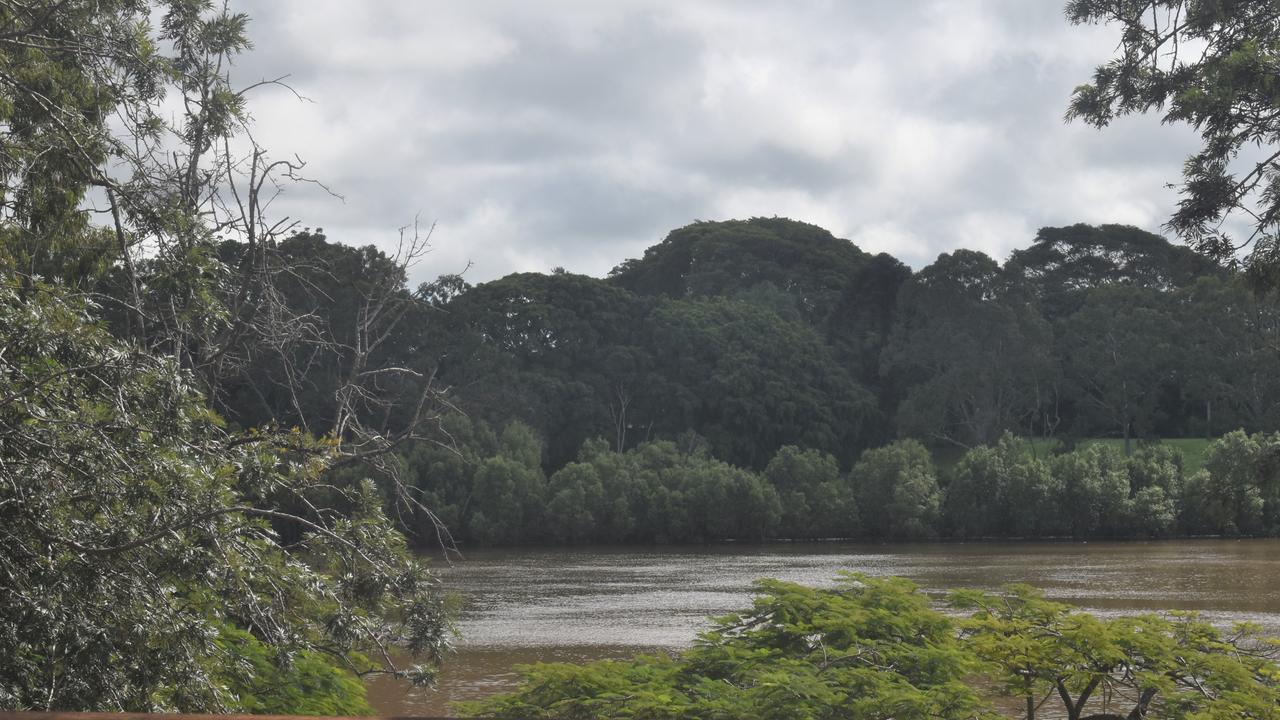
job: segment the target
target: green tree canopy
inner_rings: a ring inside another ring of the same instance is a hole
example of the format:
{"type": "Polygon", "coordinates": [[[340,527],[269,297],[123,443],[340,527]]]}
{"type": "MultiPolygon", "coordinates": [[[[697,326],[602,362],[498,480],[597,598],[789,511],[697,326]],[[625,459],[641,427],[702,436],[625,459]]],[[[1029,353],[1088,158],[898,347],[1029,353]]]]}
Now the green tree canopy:
{"type": "Polygon", "coordinates": [[[789,323],[768,308],[726,299],[661,302],[650,318],[650,340],[661,379],[665,382],[651,402],[652,416],[666,419],[666,430],[673,435],[689,427],[708,439],[718,456],[737,464],[761,469],[781,445],[793,444],[828,452],[849,463],[852,451],[862,446],[877,412],[874,396],[849,376],[820,336],[805,324],[789,323]]]}
{"type": "Polygon", "coordinates": [[[851,472],[851,481],[855,486],[865,528],[876,538],[916,539],[934,536],[942,498],[937,482],[935,466],[927,449],[916,440],[901,440],[887,446],[865,452],[851,472]]]}
{"type": "Polygon", "coordinates": [[[1216,273],[1217,264],[1186,248],[1171,244],[1164,238],[1132,226],[1075,224],[1070,226],[1040,228],[1030,246],[1013,251],[1005,266],[1007,271],[1024,280],[1026,286],[1038,300],[1047,318],[1053,320],[1076,311],[1089,289],[1116,284],[1124,284],[1164,291],[1188,286],[1197,278],[1216,273]]]}
{"type": "Polygon", "coordinates": [[[610,282],[642,295],[662,295],[673,299],[732,296],[766,283],[786,293],[804,317],[821,327],[870,258],[848,240],[839,239],[817,226],[784,218],[753,218],[745,221],[699,222],[673,231],[660,243],[648,249],[643,258],[625,261],[610,273],[610,282]]]}
{"type": "Polygon", "coordinates": [[[907,580],[848,575],[834,589],[816,589],[774,580],[761,580],[751,609],[717,619],[713,628],[700,636],[695,647],[676,658],[645,657],[626,662],[603,662],[582,666],[559,664],[527,667],[521,690],[470,707],[477,715],[509,719],[632,718],[666,719],[710,717],[775,719],[892,717],[904,720],[963,720],[994,717],[965,679],[976,666],[956,640],[951,621],[929,606],[928,598],[907,580]]]}
{"type": "Polygon", "coordinates": [[[1015,284],[1011,285],[997,263],[982,253],[960,250],[940,257],[902,286],[894,329],[882,356],[882,372],[903,397],[897,411],[899,435],[956,443],[967,446],[994,443],[1004,431],[1031,427],[1037,417],[1041,400],[1056,377],[1057,368],[1052,355],[1052,330],[1015,284]]]}
{"type": "Polygon", "coordinates": [[[1145,615],[1104,619],[1047,600],[1034,588],[1015,584],[999,595],[964,590],[952,593],[951,606],[975,611],[961,627],[965,644],[987,663],[1004,692],[1025,700],[1025,720],[1032,720],[1046,701],[1060,707],[1056,715],[1075,720],[1226,718],[1270,719],[1275,717],[1280,704],[1280,680],[1275,641],[1261,638],[1256,627],[1241,624],[1226,634],[1191,613],[1171,616],[1145,615]]]}
{"type": "MultiPolygon", "coordinates": [[[[259,413],[252,428],[226,422],[210,408],[227,397],[228,383],[270,351],[286,357],[313,326],[279,300],[281,274],[293,271],[275,253],[293,225],[263,214],[276,179],[299,176],[300,161],[272,159],[253,139],[245,88],[233,88],[226,68],[248,47],[247,17],[207,0],[64,0],[0,4],[0,257],[0,589],[0,708],[225,711],[365,710],[355,673],[395,671],[379,662],[389,644],[402,644],[428,666],[408,675],[427,681],[446,646],[446,618],[433,578],[405,552],[404,540],[383,513],[384,494],[357,471],[339,479],[333,467],[388,456],[398,439],[420,437],[435,395],[426,382],[411,432],[390,432],[371,417],[419,371],[367,362],[398,321],[377,315],[402,295],[403,275],[391,274],[365,306],[357,344],[322,439],[276,423],[304,424],[303,413],[259,413]],[[312,682],[313,703],[269,688],[272,682],[312,682]],[[85,198],[92,188],[107,211],[105,228],[91,226],[85,198]]],[[[411,235],[395,260],[401,268],[424,250],[421,236],[411,235]]],[[[319,355],[336,350],[342,336],[328,335],[311,346],[319,355]]]]}

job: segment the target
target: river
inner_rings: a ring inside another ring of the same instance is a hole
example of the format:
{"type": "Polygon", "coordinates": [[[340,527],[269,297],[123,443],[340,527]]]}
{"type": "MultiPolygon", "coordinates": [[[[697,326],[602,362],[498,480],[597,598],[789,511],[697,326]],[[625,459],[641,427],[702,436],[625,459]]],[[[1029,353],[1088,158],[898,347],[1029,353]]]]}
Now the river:
{"type": "Polygon", "coordinates": [[[1198,610],[1215,622],[1254,621],[1280,636],[1280,540],[1209,540],[1109,543],[1035,543],[793,544],[479,550],[439,570],[446,586],[463,597],[458,652],[447,662],[437,689],[409,688],[386,678],[369,683],[370,703],[383,715],[443,715],[454,701],[481,697],[510,689],[517,679],[513,665],[542,661],[584,661],[687,646],[698,631],[707,627],[706,618],[747,606],[755,578],[772,577],[814,585],[829,585],[841,570],[908,577],[933,594],[960,587],[995,589],[1015,581],[1041,587],[1048,596],[1103,614],[1159,610],[1198,610]]]}

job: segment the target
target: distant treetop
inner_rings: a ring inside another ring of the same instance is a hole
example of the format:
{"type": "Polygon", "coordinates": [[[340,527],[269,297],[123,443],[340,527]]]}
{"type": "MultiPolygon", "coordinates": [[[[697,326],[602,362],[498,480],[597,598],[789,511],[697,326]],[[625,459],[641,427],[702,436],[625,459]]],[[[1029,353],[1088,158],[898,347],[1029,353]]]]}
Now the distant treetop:
{"type": "Polygon", "coordinates": [[[800,310],[810,319],[825,318],[871,257],[847,240],[836,238],[829,231],[808,223],[777,217],[717,222],[698,222],[673,231],[659,244],[649,248],[641,259],[631,259],[617,266],[609,275],[610,282],[642,295],[663,295],[674,298],[736,295],[767,283],[791,296],[800,310]]]}

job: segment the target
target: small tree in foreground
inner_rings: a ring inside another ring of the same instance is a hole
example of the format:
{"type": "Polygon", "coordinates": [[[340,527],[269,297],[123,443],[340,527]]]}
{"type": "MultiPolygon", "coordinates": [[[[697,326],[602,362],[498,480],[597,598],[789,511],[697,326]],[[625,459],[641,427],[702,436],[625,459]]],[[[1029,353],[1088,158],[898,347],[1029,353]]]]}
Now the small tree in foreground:
{"type": "Polygon", "coordinates": [[[1032,720],[1044,704],[1061,705],[1051,716],[1079,720],[1120,720],[1204,718],[1269,719],[1280,718],[1280,644],[1259,638],[1256,626],[1238,625],[1226,634],[1189,612],[1168,617],[1150,614],[1106,620],[1045,599],[1035,588],[1017,585],[998,595],[966,590],[952,593],[951,605],[975,612],[961,627],[967,647],[985,662],[1001,690],[1025,702],[1025,720],[1032,720]]]}
{"type": "Polygon", "coordinates": [[[901,719],[964,720],[994,716],[964,679],[977,665],[958,643],[951,620],[930,607],[927,597],[908,581],[847,574],[833,589],[816,589],[774,580],[758,581],[759,594],[750,610],[716,619],[713,629],[701,635],[695,647],[678,657],[643,657],[629,662],[600,662],[587,665],[550,664],[528,667],[520,691],[468,707],[468,712],[500,718],[757,718],[890,717],[901,719]]]}

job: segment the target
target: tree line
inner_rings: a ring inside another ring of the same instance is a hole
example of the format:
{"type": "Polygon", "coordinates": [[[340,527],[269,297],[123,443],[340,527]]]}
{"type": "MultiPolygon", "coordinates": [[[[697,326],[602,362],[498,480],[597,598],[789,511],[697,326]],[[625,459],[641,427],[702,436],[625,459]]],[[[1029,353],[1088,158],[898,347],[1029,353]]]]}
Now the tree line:
{"type": "Polygon", "coordinates": [[[433,517],[401,519],[407,532],[424,541],[435,541],[436,522],[441,520],[457,540],[471,544],[569,543],[685,543],[730,540],[814,539],[1157,538],[1192,535],[1258,536],[1280,534],[1280,434],[1232,432],[1207,445],[1202,469],[1192,471],[1178,450],[1159,444],[1142,444],[1126,457],[1120,448],[1096,445],[1038,456],[1027,440],[1007,433],[993,445],[971,448],[953,462],[941,462],[920,442],[909,438],[865,451],[846,472],[831,454],[789,445],[779,449],[761,471],[735,466],[713,457],[707,440],[691,433],[676,440],[646,441],[619,454],[603,437],[586,442],[575,459],[548,476],[541,467],[539,438],[530,427],[514,421],[498,433],[483,422],[457,417],[448,426],[457,446],[420,445],[403,457],[404,475],[421,493],[433,517]]]}

